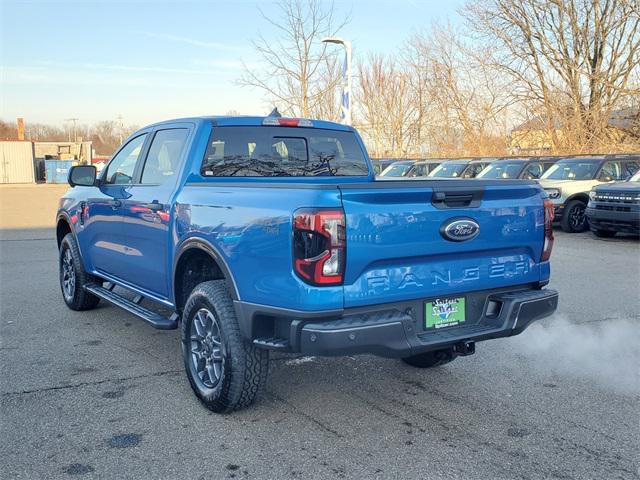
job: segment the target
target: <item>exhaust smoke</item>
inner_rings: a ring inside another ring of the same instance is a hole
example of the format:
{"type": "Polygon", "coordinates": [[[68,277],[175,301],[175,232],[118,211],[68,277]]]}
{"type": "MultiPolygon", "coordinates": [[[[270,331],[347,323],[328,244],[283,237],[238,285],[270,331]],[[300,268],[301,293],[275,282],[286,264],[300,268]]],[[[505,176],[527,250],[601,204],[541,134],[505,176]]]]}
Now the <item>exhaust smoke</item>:
{"type": "Polygon", "coordinates": [[[602,387],[623,393],[636,394],[640,393],[640,318],[609,318],[590,322],[572,323],[565,317],[557,315],[548,321],[534,324],[522,335],[513,338],[513,344],[520,354],[532,358],[531,365],[542,370],[543,375],[554,374],[562,376],[571,376],[596,382],[602,387]]]}

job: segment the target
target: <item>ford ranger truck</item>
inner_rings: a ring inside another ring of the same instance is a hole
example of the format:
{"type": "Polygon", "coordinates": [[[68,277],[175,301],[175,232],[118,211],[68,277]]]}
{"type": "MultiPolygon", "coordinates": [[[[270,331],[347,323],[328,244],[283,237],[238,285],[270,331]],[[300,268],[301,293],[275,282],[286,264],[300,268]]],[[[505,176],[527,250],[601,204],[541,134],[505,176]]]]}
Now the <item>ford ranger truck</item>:
{"type": "Polygon", "coordinates": [[[370,354],[399,359],[416,368],[434,367],[473,353],[477,342],[520,334],[533,322],[555,312],[559,293],[548,288],[552,244],[553,206],[536,182],[517,180],[451,180],[376,181],[362,139],[352,127],[323,121],[277,117],[209,117],[168,121],[143,128],[127,139],[98,177],[93,166],[76,166],[69,173],[70,190],[61,198],[57,219],[61,293],[71,310],[92,310],[101,299],[121,307],[158,329],[180,329],[186,375],[197,397],[213,412],[228,412],[251,404],[266,380],[270,350],[316,356],[370,354]]]}

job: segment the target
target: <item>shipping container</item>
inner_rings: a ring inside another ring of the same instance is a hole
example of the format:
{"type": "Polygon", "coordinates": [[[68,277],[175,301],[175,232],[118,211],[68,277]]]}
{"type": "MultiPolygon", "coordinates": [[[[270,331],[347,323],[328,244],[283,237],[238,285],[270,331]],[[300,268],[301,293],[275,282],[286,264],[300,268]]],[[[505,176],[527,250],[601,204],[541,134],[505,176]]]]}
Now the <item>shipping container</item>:
{"type": "Polygon", "coordinates": [[[34,166],[34,147],[32,142],[28,141],[0,141],[0,183],[4,184],[23,183],[35,183],[34,166]]]}
{"type": "Polygon", "coordinates": [[[58,183],[60,184],[67,183],[69,170],[73,165],[78,163],[71,160],[45,160],[46,182],[49,183],[58,183]]]}

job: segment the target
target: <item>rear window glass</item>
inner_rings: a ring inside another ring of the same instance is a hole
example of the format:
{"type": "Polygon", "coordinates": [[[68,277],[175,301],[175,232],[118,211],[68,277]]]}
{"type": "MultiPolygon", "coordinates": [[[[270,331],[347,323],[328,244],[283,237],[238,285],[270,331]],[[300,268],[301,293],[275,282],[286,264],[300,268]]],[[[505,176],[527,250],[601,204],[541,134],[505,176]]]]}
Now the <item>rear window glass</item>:
{"type": "Polygon", "coordinates": [[[368,175],[368,168],[362,151],[353,133],[331,130],[304,128],[261,126],[226,126],[213,128],[201,170],[202,175],[223,177],[240,176],[251,176],[255,177],[270,176],[360,176],[368,175]]]}

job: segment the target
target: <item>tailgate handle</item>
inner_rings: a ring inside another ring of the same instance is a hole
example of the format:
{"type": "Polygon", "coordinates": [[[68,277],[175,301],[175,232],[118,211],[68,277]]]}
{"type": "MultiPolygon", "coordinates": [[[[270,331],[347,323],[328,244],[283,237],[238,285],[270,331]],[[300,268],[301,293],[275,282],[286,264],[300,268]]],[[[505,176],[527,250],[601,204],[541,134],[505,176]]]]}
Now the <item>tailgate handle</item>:
{"type": "Polygon", "coordinates": [[[477,190],[475,191],[455,191],[451,192],[439,191],[434,191],[432,198],[432,203],[435,207],[440,209],[449,208],[479,207],[482,198],[483,190],[477,190]]]}

